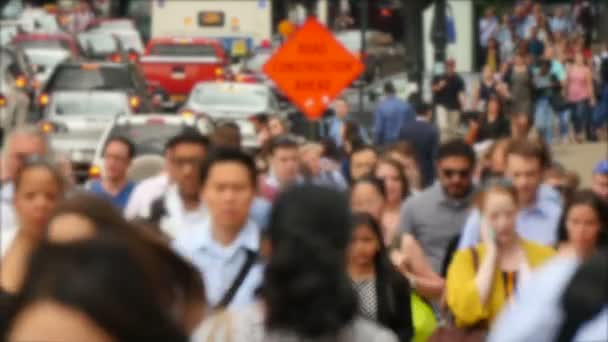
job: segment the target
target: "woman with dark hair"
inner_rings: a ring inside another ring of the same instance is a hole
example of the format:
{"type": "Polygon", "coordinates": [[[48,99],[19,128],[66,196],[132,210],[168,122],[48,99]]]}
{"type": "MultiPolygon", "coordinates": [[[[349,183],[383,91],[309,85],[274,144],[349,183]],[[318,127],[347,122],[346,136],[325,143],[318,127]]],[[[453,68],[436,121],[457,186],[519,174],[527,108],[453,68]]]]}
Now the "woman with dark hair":
{"type": "Polygon", "coordinates": [[[398,335],[400,341],[409,342],[413,335],[412,311],[410,301],[410,287],[407,281],[391,264],[379,224],[371,215],[363,213],[355,213],[353,217],[353,234],[348,253],[347,269],[354,287],[359,296],[359,312],[364,317],[377,322],[390,329],[398,335]]]}
{"type": "Polygon", "coordinates": [[[145,256],[154,262],[146,263],[143,267],[154,280],[153,284],[159,299],[166,308],[170,308],[173,317],[184,330],[189,333],[198,325],[203,317],[205,299],[202,281],[196,269],[182,259],[169,249],[164,242],[160,241],[155,234],[130,224],[122,217],[119,210],[109,202],[93,194],[82,193],[65,200],[56,209],[49,223],[47,239],[50,243],[61,244],[90,239],[100,235],[107,236],[129,243],[134,253],[138,256],[145,256]]]}
{"type": "Polygon", "coordinates": [[[44,244],[31,256],[28,272],[22,289],[16,300],[8,326],[3,330],[6,334],[4,338],[10,341],[185,341],[186,337],[163,305],[158,300],[152,285],[154,281],[144,269],[144,263],[156,261],[135,256],[131,250],[131,246],[123,241],[114,239],[73,242],[59,245],[44,244]]]}
{"type": "Polygon", "coordinates": [[[384,209],[382,213],[381,222],[383,229],[384,240],[388,245],[395,239],[400,217],[400,211],[402,203],[410,194],[409,184],[401,166],[398,161],[388,158],[383,158],[378,161],[375,168],[375,176],[384,182],[384,187],[386,192],[384,209]]]}
{"type": "Polygon", "coordinates": [[[479,121],[475,142],[482,142],[488,140],[496,140],[510,136],[510,127],[509,122],[502,111],[502,103],[498,95],[489,95],[487,102],[486,110],[482,115],[479,121]]]}
{"type": "Polygon", "coordinates": [[[398,341],[394,335],[371,322],[357,317],[357,298],[346,271],[346,254],[351,232],[351,222],[347,199],[341,193],[325,188],[314,186],[296,186],[282,193],[275,202],[267,232],[271,252],[265,273],[260,304],[239,312],[221,314],[205,322],[195,337],[196,341],[239,342],[284,341],[389,342],[398,341]]]}
{"type": "Polygon", "coordinates": [[[590,190],[582,190],[574,193],[571,197],[570,201],[564,210],[559,230],[559,238],[562,243],[559,249],[560,254],[575,256],[580,259],[585,259],[596,251],[601,247],[608,247],[608,209],[603,201],[599,198],[590,190]]]}
{"type": "MultiPolygon", "coordinates": [[[[14,237],[4,236],[2,242],[0,266],[0,290],[11,293],[17,292],[21,286],[27,263],[31,254],[44,238],[47,224],[55,207],[64,195],[64,181],[63,176],[54,165],[47,161],[41,159],[27,162],[17,175],[15,179],[15,193],[13,203],[19,224],[19,228],[12,230],[14,237]]],[[[13,227],[1,227],[5,229],[13,227]]]]}

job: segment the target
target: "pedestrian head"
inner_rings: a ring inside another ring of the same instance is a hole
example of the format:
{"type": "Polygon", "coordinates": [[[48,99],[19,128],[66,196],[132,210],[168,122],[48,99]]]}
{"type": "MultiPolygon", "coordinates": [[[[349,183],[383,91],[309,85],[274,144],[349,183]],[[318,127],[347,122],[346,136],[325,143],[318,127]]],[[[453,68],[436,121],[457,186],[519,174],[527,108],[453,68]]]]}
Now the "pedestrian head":
{"type": "Polygon", "coordinates": [[[114,240],[93,240],[73,242],[63,245],[43,244],[31,257],[23,288],[16,300],[14,310],[7,334],[8,340],[23,341],[45,340],[118,341],[130,341],[147,340],[186,341],[186,336],[172,319],[166,308],[156,298],[151,281],[153,281],[144,270],[143,264],[149,260],[137,258],[130,250],[130,245],[114,240]]]}
{"type": "Polygon", "coordinates": [[[65,181],[63,176],[59,170],[50,162],[44,159],[38,158],[28,160],[24,161],[22,166],[15,179],[15,194],[13,199],[13,203],[18,219],[20,226],[20,230],[31,238],[38,239],[43,236],[52,213],[56,206],[62,198],[64,193],[65,181]]]}
{"type": "Polygon", "coordinates": [[[368,213],[373,216],[376,220],[380,221],[386,204],[386,191],[384,182],[382,180],[371,175],[369,175],[358,179],[351,185],[350,202],[352,211],[368,213]]]}
{"type": "Polygon", "coordinates": [[[121,241],[130,245],[130,249],[136,256],[151,260],[145,263],[144,267],[149,276],[154,278],[153,284],[155,292],[165,308],[169,308],[171,315],[179,325],[190,331],[200,322],[202,315],[204,302],[203,287],[199,273],[190,265],[173,253],[161,239],[149,232],[131,224],[124,219],[121,212],[109,202],[100,197],[85,193],[81,193],[69,198],[58,205],[49,224],[47,242],[54,244],[67,244],[77,241],[89,240],[101,237],[107,237],[121,241]]]}
{"type": "Polygon", "coordinates": [[[456,62],[454,59],[450,58],[445,62],[447,74],[451,75],[455,73],[456,69],[456,62]]]}
{"type": "Polygon", "coordinates": [[[236,148],[241,148],[242,144],[242,138],[239,126],[234,122],[227,122],[218,126],[215,130],[212,135],[212,142],[215,147],[236,148]]]}
{"type": "Polygon", "coordinates": [[[353,265],[366,266],[373,265],[375,269],[375,274],[385,276],[387,269],[391,267],[387,250],[384,244],[384,238],[382,230],[378,221],[373,216],[366,213],[359,212],[355,212],[352,217],[353,230],[348,251],[348,264],[353,265]]]}
{"type": "Polygon", "coordinates": [[[384,94],[388,96],[395,95],[396,91],[394,84],[391,82],[389,81],[384,84],[384,94]]]}
{"type": "Polygon", "coordinates": [[[200,134],[197,130],[191,129],[186,129],[168,140],[165,147],[167,158],[167,166],[171,179],[175,181],[179,193],[182,198],[193,201],[197,200],[201,186],[199,173],[200,169],[200,165],[205,159],[211,146],[208,138],[200,134]]]}
{"type": "Polygon", "coordinates": [[[285,135],[288,133],[288,129],[287,124],[283,119],[277,116],[274,116],[269,119],[268,124],[269,129],[271,138],[272,137],[276,137],[280,136],[285,135]]]}
{"type": "Polygon", "coordinates": [[[322,187],[312,186],[296,186],[280,194],[274,205],[267,230],[272,252],[266,268],[262,293],[266,315],[265,324],[270,331],[287,331],[303,339],[334,335],[354,319],[357,311],[357,303],[356,296],[346,273],[345,263],[351,231],[350,213],[346,196],[342,193],[322,187]]]}
{"type": "Polygon", "coordinates": [[[349,113],[349,106],[347,102],[344,98],[339,98],[334,101],[333,106],[334,111],[337,118],[343,119],[347,117],[349,113]]]}
{"type": "Polygon", "coordinates": [[[5,180],[13,181],[15,177],[22,167],[26,159],[33,156],[46,157],[49,151],[48,138],[37,126],[31,125],[13,128],[6,137],[3,145],[1,178],[5,180]]]}
{"type": "Polygon", "coordinates": [[[564,210],[560,226],[559,236],[561,241],[564,241],[571,245],[579,256],[584,257],[592,254],[602,247],[608,247],[608,205],[590,190],[582,190],[574,193],[564,210]]]}
{"type": "Polygon", "coordinates": [[[432,115],[432,107],[427,103],[423,101],[418,101],[415,105],[415,109],[417,117],[424,118],[430,118],[432,115]]]}
{"type": "Polygon", "coordinates": [[[296,182],[298,175],[299,158],[298,149],[299,147],[297,142],[288,136],[277,136],[271,140],[270,155],[270,168],[271,172],[277,179],[281,186],[287,186],[296,182]]]}
{"type": "Polygon", "coordinates": [[[355,180],[368,174],[372,173],[374,167],[378,159],[378,155],[374,147],[370,145],[364,145],[353,146],[353,149],[350,155],[350,179],[355,180]]]}
{"type": "Polygon", "coordinates": [[[514,242],[517,237],[515,226],[518,210],[516,190],[510,182],[500,179],[490,179],[485,183],[477,194],[475,199],[475,203],[480,212],[482,220],[482,224],[481,233],[488,237],[492,235],[495,236],[498,246],[503,246],[514,242]]]}
{"type": "Polygon", "coordinates": [[[108,139],[103,150],[104,164],[104,177],[113,182],[125,181],[127,177],[127,172],[132,160],[135,156],[136,152],[135,146],[129,138],[121,136],[113,136],[108,139]]]}
{"type": "Polygon", "coordinates": [[[299,158],[301,162],[303,168],[306,174],[312,177],[317,176],[321,173],[321,159],[323,152],[323,145],[316,143],[306,143],[300,147],[299,151],[300,155],[299,158]]]}
{"type": "Polygon", "coordinates": [[[518,199],[521,204],[529,205],[536,197],[540,185],[542,181],[544,172],[550,162],[550,158],[549,153],[546,147],[542,142],[523,139],[512,140],[507,148],[506,155],[506,169],[505,176],[512,181],[517,191],[518,199]]]}
{"type": "Polygon", "coordinates": [[[456,139],[444,143],[439,147],[437,155],[437,173],[442,187],[447,196],[454,198],[464,198],[469,194],[472,188],[472,176],[476,161],[476,156],[471,146],[467,144],[461,139],[456,139]]]}
{"type": "Polygon", "coordinates": [[[374,175],[383,181],[386,192],[386,196],[387,204],[400,205],[403,200],[409,196],[410,192],[408,181],[399,162],[390,158],[382,158],[376,163],[374,175]]]}
{"type": "Polygon", "coordinates": [[[486,110],[487,114],[498,115],[502,114],[501,113],[501,101],[497,94],[494,94],[490,95],[487,101],[486,110]]]}
{"type": "Polygon", "coordinates": [[[592,185],[591,187],[593,192],[606,203],[608,203],[608,159],[599,162],[595,167],[593,171],[592,181],[592,185]]]}
{"type": "Polygon", "coordinates": [[[201,194],[203,201],[207,205],[215,229],[223,229],[233,232],[238,232],[244,227],[248,219],[250,208],[256,192],[257,178],[256,165],[254,159],[243,151],[232,149],[216,149],[210,153],[206,160],[202,165],[200,174],[202,187],[201,194]]]}
{"type": "Polygon", "coordinates": [[[385,151],[384,156],[392,159],[398,162],[401,166],[403,171],[407,178],[410,189],[419,189],[422,184],[419,165],[418,165],[416,149],[414,147],[410,142],[400,141],[393,144],[385,151]]]}

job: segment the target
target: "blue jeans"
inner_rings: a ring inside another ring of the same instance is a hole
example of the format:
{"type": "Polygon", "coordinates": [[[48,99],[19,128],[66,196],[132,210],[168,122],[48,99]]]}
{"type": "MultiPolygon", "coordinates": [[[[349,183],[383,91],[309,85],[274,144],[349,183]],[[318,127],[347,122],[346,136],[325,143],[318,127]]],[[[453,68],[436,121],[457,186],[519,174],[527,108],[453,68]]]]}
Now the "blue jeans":
{"type": "Polygon", "coordinates": [[[595,129],[603,127],[608,121],[608,82],[603,87],[601,92],[600,99],[595,109],[593,119],[595,129]]]}
{"type": "Polygon", "coordinates": [[[560,137],[563,138],[567,136],[568,135],[571,113],[569,107],[562,109],[558,114],[559,127],[560,137]]]}
{"type": "Polygon", "coordinates": [[[585,138],[588,140],[595,140],[595,135],[593,129],[593,123],[591,119],[591,110],[588,99],[568,104],[571,111],[571,117],[574,130],[576,134],[585,133],[585,138]]]}
{"type": "Polygon", "coordinates": [[[542,97],[537,100],[535,104],[534,119],[534,124],[539,133],[540,136],[544,139],[545,143],[550,144],[552,140],[553,134],[553,118],[555,114],[548,97],[542,97]]]}

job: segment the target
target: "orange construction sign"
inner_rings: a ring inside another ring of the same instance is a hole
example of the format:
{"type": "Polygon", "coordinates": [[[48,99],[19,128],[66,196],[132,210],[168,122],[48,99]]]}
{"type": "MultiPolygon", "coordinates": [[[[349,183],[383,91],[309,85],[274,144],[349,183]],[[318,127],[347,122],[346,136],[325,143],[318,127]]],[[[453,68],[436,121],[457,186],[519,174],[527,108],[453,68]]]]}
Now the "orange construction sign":
{"type": "Polygon", "coordinates": [[[311,120],[319,119],[332,101],[363,72],[364,66],[361,61],[338,42],[330,31],[313,17],[310,17],[270,59],[263,67],[264,73],[272,79],[280,90],[311,120]]]}

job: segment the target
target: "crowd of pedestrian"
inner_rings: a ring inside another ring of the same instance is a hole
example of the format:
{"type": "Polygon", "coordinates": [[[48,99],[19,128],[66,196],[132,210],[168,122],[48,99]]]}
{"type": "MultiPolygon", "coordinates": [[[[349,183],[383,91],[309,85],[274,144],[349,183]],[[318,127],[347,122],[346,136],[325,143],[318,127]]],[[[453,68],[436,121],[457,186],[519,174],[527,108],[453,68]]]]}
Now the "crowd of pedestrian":
{"type": "Polygon", "coordinates": [[[464,119],[469,130],[468,140],[475,142],[509,135],[507,122],[511,123],[511,130],[526,135],[532,129],[545,143],[594,141],[606,138],[606,126],[608,118],[608,41],[600,35],[596,44],[593,38],[594,19],[598,18],[592,1],[580,0],[545,8],[539,1],[526,0],[518,2],[514,8],[506,8],[499,16],[493,7],[487,8],[478,25],[479,45],[477,60],[482,72],[482,78],[472,91],[473,97],[469,103],[457,95],[463,92],[462,81],[457,77],[439,77],[434,88],[436,102],[440,107],[439,115],[446,109],[452,113],[453,122],[459,122],[458,114],[464,112],[475,112],[475,116],[464,119]]]}
{"type": "Polygon", "coordinates": [[[494,341],[552,340],[558,336],[604,336],[596,320],[605,323],[608,302],[600,293],[582,318],[573,314],[577,304],[557,293],[534,297],[554,273],[561,289],[570,289],[574,284],[606,281],[601,272],[578,276],[608,245],[608,160],[600,161],[593,171],[591,189],[577,190],[579,180],[552,159],[549,146],[533,138],[505,138],[494,141],[489,149],[479,151],[460,137],[442,139],[432,120],[432,108],[414,96],[411,103],[399,102],[390,85],[386,86],[386,104],[379,107],[379,121],[399,119],[399,129],[392,127],[368,141],[357,124],[349,120],[347,103],[339,99],[335,104],[342,113],[328,122],[336,133],[317,143],[291,134],[286,123],[270,118],[257,122],[263,147],[255,156],[241,148],[239,129],[230,124],[207,137],[188,127],[166,142],[163,172],[138,183],[129,180],[128,171],[136,151],[126,137],[112,136],[104,148],[103,177],[80,187],[69,181],[70,167],[59,167],[45,135],[36,127],[19,127],[6,138],[2,155],[0,321],[3,340],[84,340],[303,341],[440,341],[473,331],[494,341]],[[557,316],[540,315],[526,324],[518,324],[522,310],[541,310],[549,305],[557,316]],[[550,323],[553,329],[537,329],[550,323]]]}

